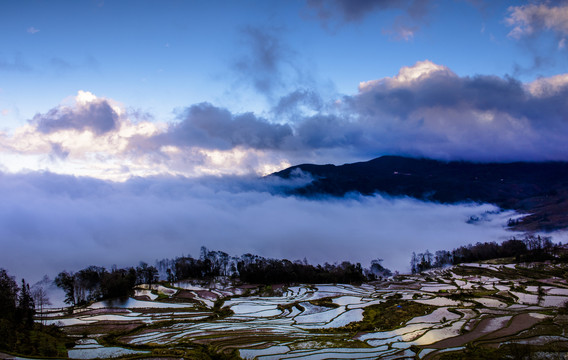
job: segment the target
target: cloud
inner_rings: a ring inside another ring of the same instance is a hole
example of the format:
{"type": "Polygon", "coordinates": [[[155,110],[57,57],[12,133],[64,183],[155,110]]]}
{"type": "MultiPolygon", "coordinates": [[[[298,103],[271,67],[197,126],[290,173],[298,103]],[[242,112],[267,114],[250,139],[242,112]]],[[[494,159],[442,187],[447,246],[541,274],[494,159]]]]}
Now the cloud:
{"type": "Polygon", "coordinates": [[[28,33],[33,35],[39,32],[40,30],[32,26],[33,27],[29,27],[27,30],[28,33]]]}
{"type": "Polygon", "coordinates": [[[541,3],[539,4],[533,3],[528,5],[516,6],[512,6],[508,8],[509,15],[505,20],[507,24],[514,28],[509,32],[508,36],[517,39],[527,36],[533,35],[543,31],[551,31],[562,37],[568,35],[568,3],[562,3],[558,6],[552,6],[548,3],[541,3]]]}
{"type": "Polygon", "coordinates": [[[359,94],[344,99],[348,110],[358,115],[357,123],[364,128],[370,142],[356,144],[361,149],[367,147],[370,153],[374,150],[450,159],[461,159],[483,161],[533,160],[567,160],[568,154],[563,145],[568,124],[566,117],[568,106],[563,98],[568,95],[568,82],[565,76],[537,80],[533,83],[526,84],[509,77],[485,76],[459,77],[446,67],[423,61],[413,66],[402,68],[397,76],[361,83],[359,94]]]}
{"type": "Polygon", "coordinates": [[[16,129],[12,134],[0,133],[0,149],[7,160],[4,165],[11,171],[20,171],[26,168],[48,168],[59,173],[78,174],[123,181],[132,176],[145,176],[162,174],[191,176],[240,174],[267,174],[297,163],[340,163],[360,161],[387,154],[427,157],[444,160],[491,161],[522,161],[567,160],[568,108],[568,74],[561,74],[524,83],[510,76],[459,76],[448,67],[425,60],[410,66],[403,66],[395,76],[360,82],[358,93],[333,99],[325,99],[307,87],[285,94],[263,118],[251,112],[239,113],[208,103],[191,105],[181,111],[175,121],[168,123],[136,111],[127,111],[111,99],[100,98],[82,90],[68,105],[59,105],[46,113],[36,115],[27,125],[16,129]],[[40,165],[29,165],[31,156],[40,165]]]}
{"type": "Polygon", "coordinates": [[[414,34],[425,21],[431,9],[431,1],[427,0],[388,0],[384,1],[364,0],[333,0],[329,1],[319,0],[307,0],[308,8],[315,12],[317,16],[325,27],[335,23],[336,25],[359,22],[371,14],[376,12],[391,11],[401,11],[404,13],[396,17],[391,27],[383,30],[384,33],[394,35],[394,38],[407,41],[413,38],[414,34]]]}
{"type": "Polygon", "coordinates": [[[317,93],[305,90],[299,90],[284,96],[272,110],[275,118],[287,118],[290,122],[283,124],[272,123],[251,113],[233,114],[228,110],[208,104],[195,105],[186,109],[179,122],[170,124],[166,131],[146,140],[156,149],[168,146],[224,151],[251,149],[261,151],[265,158],[286,159],[288,163],[303,162],[313,158],[317,162],[337,162],[370,158],[384,154],[399,154],[453,160],[495,161],[530,160],[562,160],[568,158],[568,152],[563,145],[568,124],[565,117],[568,109],[563,97],[568,93],[568,78],[563,75],[539,79],[532,83],[525,84],[513,78],[481,75],[470,77],[460,77],[447,67],[427,60],[403,67],[396,76],[359,83],[359,93],[343,97],[333,106],[324,103],[317,93]]]}
{"type": "Polygon", "coordinates": [[[298,119],[308,111],[321,111],[324,105],[324,101],[318,93],[309,89],[298,89],[281,97],[273,108],[272,111],[276,117],[280,117],[285,116],[294,121],[298,119]]]}
{"type": "Polygon", "coordinates": [[[514,68],[515,74],[533,73],[535,71],[561,64],[566,62],[566,59],[561,52],[565,49],[566,39],[568,36],[568,2],[562,1],[560,2],[550,2],[532,3],[520,6],[512,6],[508,8],[508,15],[505,19],[505,23],[512,28],[508,35],[512,39],[520,40],[525,49],[532,54],[533,59],[532,64],[524,66],[516,64],[514,68]]]}
{"type": "Polygon", "coordinates": [[[201,103],[187,108],[181,117],[181,121],[171,125],[165,134],[158,136],[159,139],[165,139],[165,143],[180,146],[197,146],[208,149],[219,149],[224,150],[239,147],[259,149],[278,149],[286,139],[292,135],[292,131],[289,125],[272,124],[265,120],[257,117],[252,113],[247,113],[235,115],[225,109],[219,108],[207,103],[201,103]]]}
{"type": "Polygon", "coordinates": [[[156,259],[190,254],[197,256],[200,246],[222,250],[234,255],[250,252],[269,257],[300,259],[307,257],[310,262],[359,261],[366,267],[375,258],[384,258],[386,266],[404,271],[408,270],[410,252],[455,247],[469,242],[497,240],[511,236],[502,228],[510,213],[494,215],[494,221],[478,225],[466,224],[468,217],[496,209],[488,205],[435,205],[412,200],[354,196],[345,199],[309,200],[278,195],[282,187],[299,185],[310,179],[299,179],[300,183],[290,184],[280,179],[259,179],[247,177],[205,178],[163,177],[134,178],[124,183],[114,183],[90,178],[31,172],[26,174],[0,174],[0,248],[0,263],[12,274],[25,277],[29,281],[39,280],[45,272],[52,277],[62,270],[76,270],[94,264],[109,267],[113,264],[120,266],[135,265],[141,260],[151,263],[156,259]]]}
{"type": "Polygon", "coordinates": [[[76,106],[72,107],[59,106],[50,110],[44,114],[36,114],[31,121],[41,133],[50,133],[62,130],[76,130],[80,131],[89,130],[97,135],[101,135],[117,128],[119,115],[107,101],[103,99],[98,99],[89,93],[80,91],[77,99],[76,106]]]}
{"type": "Polygon", "coordinates": [[[64,150],[63,146],[61,144],[57,143],[52,143],[51,146],[52,150],[50,156],[52,160],[57,159],[64,159],[68,157],[69,153],[69,151],[64,150]]]}
{"type": "Polygon", "coordinates": [[[270,95],[284,86],[284,81],[280,76],[286,65],[290,66],[293,57],[293,53],[290,48],[285,45],[280,36],[281,29],[275,28],[266,28],[246,27],[241,32],[244,45],[247,52],[237,59],[234,65],[242,80],[250,81],[252,86],[259,92],[266,95],[270,95]]]}
{"type": "Polygon", "coordinates": [[[124,180],[132,176],[144,176],[169,171],[149,159],[146,153],[135,157],[128,146],[134,137],[149,137],[163,130],[166,125],[154,124],[146,114],[135,110],[127,111],[122,105],[111,99],[100,98],[87,91],[79,91],[75,97],[66,99],[63,103],[42,114],[35,115],[26,125],[16,128],[10,133],[0,132],[0,148],[5,166],[13,172],[29,169],[47,168],[60,173],[77,174],[117,180],[124,180]]]}

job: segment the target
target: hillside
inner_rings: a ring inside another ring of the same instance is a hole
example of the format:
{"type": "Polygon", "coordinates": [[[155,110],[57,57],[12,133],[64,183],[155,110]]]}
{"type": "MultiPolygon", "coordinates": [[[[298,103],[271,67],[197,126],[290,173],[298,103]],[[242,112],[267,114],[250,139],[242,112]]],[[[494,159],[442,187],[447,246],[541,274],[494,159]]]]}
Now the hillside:
{"type": "Polygon", "coordinates": [[[518,230],[535,231],[540,230],[549,231],[568,227],[568,162],[473,163],[469,162],[446,162],[428,159],[420,159],[392,156],[385,156],[368,161],[338,166],[305,164],[294,166],[270,175],[285,178],[293,177],[298,170],[311,174],[315,180],[306,186],[292,190],[292,194],[309,197],[328,195],[341,197],[350,192],[358,192],[365,195],[380,193],[396,196],[408,196],[423,200],[444,203],[456,203],[469,201],[495,204],[504,209],[512,209],[522,213],[530,214],[513,227],[518,230]]]}

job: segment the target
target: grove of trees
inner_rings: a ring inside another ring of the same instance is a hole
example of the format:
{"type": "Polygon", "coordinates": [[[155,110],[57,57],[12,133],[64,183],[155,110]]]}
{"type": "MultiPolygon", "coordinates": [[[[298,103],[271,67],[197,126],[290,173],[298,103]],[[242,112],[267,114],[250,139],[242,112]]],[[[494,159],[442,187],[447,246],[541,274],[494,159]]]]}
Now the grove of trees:
{"type": "Polygon", "coordinates": [[[55,280],[55,284],[65,292],[65,302],[71,305],[78,305],[97,300],[125,297],[132,295],[134,286],[138,284],[152,284],[158,281],[158,270],[153,265],[152,267],[142,261],[139,266],[135,268],[132,267],[121,269],[114,267],[109,271],[103,267],[95,266],[90,266],[75,273],[64,271],[58,274],[55,280]]]}
{"type": "Polygon", "coordinates": [[[495,242],[479,242],[474,245],[470,244],[456,248],[450,251],[446,250],[439,250],[432,254],[428,249],[423,253],[417,254],[413,251],[410,263],[412,273],[419,273],[432,268],[439,268],[450,265],[494,259],[499,258],[514,258],[516,262],[544,261],[558,257],[560,248],[558,244],[554,244],[550,237],[545,237],[530,235],[521,240],[515,238],[502,242],[500,245],[495,242]]]}
{"type": "Polygon", "coordinates": [[[158,267],[165,266],[169,281],[173,281],[191,278],[203,279],[218,276],[228,276],[239,279],[244,282],[262,284],[291,283],[359,283],[367,279],[360,264],[353,264],[349,262],[343,262],[339,264],[309,265],[306,260],[293,262],[286,259],[272,259],[248,253],[238,257],[232,257],[221,251],[210,251],[202,246],[198,260],[187,255],[173,260],[161,260],[158,267]]]}

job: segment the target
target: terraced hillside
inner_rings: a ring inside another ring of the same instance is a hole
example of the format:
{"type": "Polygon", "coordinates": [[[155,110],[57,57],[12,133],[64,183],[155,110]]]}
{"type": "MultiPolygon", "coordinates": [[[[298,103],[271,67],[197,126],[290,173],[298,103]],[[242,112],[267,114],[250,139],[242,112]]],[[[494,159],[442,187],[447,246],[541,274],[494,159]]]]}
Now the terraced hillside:
{"type": "Polygon", "coordinates": [[[354,359],[414,359],[461,358],[466,354],[486,354],[492,358],[502,358],[506,355],[538,354],[547,358],[568,354],[568,312],[564,304],[568,299],[567,266],[546,264],[505,265],[465,264],[420,275],[400,276],[394,280],[356,285],[301,285],[288,287],[234,286],[228,283],[195,283],[185,282],[159,285],[137,289],[135,297],[120,301],[95,303],[69,312],[61,311],[44,314],[44,322],[57,324],[76,339],[76,346],[69,351],[69,357],[80,359],[128,356],[146,358],[160,356],[172,358],[196,358],[303,359],[349,358],[354,359]]]}

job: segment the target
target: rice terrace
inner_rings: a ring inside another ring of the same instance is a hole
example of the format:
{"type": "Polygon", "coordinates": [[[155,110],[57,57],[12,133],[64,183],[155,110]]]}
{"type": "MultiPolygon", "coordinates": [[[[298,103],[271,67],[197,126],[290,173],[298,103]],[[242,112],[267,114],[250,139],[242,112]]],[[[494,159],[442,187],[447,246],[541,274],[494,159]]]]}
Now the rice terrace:
{"type": "Polygon", "coordinates": [[[128,356],[133,357],[191,357],[202,352],[221,353],[220,358],[271,359],[318,359],[339,358],[362,359],[390,358],[429,359],[461,358],[463,352],[483,354],[487,358],[500,358],[500,354],[535,354],[542,358],[562,358],[568,349],[566,330],[568,323],[568,309],[563,306],[568,300],[568,284],[562,276],[568,269],[563,265],[541,264],[486,264],[464,264],[444,270],[435,270],[421,275],[399,276],[395,279],[356,285],[303,285],[268,289],[233,286],[220,283],[196,283],[182,282],[162,285],[140,286],[134,297],[127,300],[103,301],[67,312],[48,312],[43,318],[44,323],[61,325],[66,333],[72,335],[77,345],[68,351],[70,358],[85,359],[128,356]]]}
{"type": "MultiPolygon", "coordinates": [[[[138,266],[136,272],[150,272],[150,283],[136,285],[130,297],[111,298],[100,301],[85,301],[102,296],[96,282],[78,291],[78,283],[66,291],[69,300],[84,304],[59,309],[45,308],[34,317],[44,327],[56,326],[63,331],[59,336],[73,345],[59,354],[75,359],[117,358],[276,359],[439,359],[482,358],[562,358],[568,351],[568,283],[566,279],[567,267],[563,247],[544,251],[554,251],[557,258],[542,262],[506,262],[516,258],[505,258],[440,267],[434,263],[421,273],[388,276],[388,271],[375,262],[375,270],[382,270],[381,276],[367,274],[376,280],[347,284],[252,285],[226,276],[211,277],[206,280],[163,281],[156,283],[157,268],[138,266]]],[[[74,275],[75,280],[86,279],[88,274],[108,274],[104,268],[89,267],[74,275]]],[[[265,262],[276,262],[247,254],[249,265],[261,266],[265,262]]],[[[203,250],[206,258],[214,261],[221,252],[203,250]]],[[[71,275],[65,272],[57,276],[56,283],[65,288],[64,280],[71,275]]],[[[312,266],[297,262],[297,273],[312,266]]],[[[176,259],[178,273],[187,259],[176,259]]],[[[512,240],[501,246],[523,244],[521,240],[512,240]]],[[[350,268],[352,264],[345,263],[336,268],[350,268]]],[[[479,244],[468,249],[478,250],[483,247],[479,244]]],[[[124,269],[113,269],[111,274],[119,273],[124,269]]],[[[245,273],[244,265],[241,261],[238,266],[245,273]]],[[[328,268],[335,276],[339,270],[328,268]]],[[[441,250],[436,257],[446,254],[441,250]]]]}

